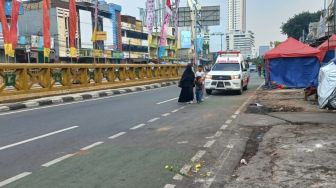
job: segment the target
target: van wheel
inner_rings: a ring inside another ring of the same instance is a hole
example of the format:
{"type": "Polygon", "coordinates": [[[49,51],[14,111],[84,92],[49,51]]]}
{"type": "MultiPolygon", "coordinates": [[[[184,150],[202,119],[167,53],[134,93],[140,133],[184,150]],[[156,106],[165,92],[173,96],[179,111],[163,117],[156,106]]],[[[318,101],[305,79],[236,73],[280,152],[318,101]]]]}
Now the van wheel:
{"type": "Polygon", "coordinates": [[[208,90],[207,88],[206,92],[209,96],[210,95],[212,94],[212,90],[208,90]]]}

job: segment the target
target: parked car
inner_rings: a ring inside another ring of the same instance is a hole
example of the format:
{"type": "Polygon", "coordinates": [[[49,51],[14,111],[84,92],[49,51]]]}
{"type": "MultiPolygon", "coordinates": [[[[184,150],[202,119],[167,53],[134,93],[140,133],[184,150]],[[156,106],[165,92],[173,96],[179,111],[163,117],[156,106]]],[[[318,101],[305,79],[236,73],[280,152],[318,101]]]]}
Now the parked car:
{"type": "Polygon", "coordinates": [[[251,64],[249,68],[250,72],[257,72],[257,66],[255,64],[252,64],[252,66],[251,64]]]}

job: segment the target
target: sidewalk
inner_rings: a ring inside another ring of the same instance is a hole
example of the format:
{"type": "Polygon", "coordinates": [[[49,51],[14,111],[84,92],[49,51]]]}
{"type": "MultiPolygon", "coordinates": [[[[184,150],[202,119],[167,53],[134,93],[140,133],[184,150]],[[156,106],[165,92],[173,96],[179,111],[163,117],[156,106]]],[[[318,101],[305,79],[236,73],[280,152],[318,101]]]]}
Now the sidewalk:
{"type": "Polygon", "coordinates": [[[245,151],[242,158],[247,161],[247,165],[241,164],[238,165],[225,187],[234,188],[242,187],[249,188],[261,187],[263,188],[294,187],[299,188],[314,187],[336,187],[336,164],[335,159],[336,147],[336,116],[334,112],[329,112],[318,109],[316,101],[303,101],[303,94],[301,90],[275,90],[271,91],[259,91],[254,102],[263,105],[258,107],[254,106],[249,106],[246,111],[240,118],[239,123],[239,127],[253,129],[246,144],[245,151]]]}

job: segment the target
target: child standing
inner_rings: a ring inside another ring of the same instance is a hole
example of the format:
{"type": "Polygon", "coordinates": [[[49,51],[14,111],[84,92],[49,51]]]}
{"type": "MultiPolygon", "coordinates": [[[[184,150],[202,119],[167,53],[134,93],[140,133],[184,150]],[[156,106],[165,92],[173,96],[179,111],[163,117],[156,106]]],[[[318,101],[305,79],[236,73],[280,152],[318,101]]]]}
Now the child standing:
{"type": "Polygon", "coordinates": [[[203,90],[203,80],[201,76],[197,76],[195,80],[195,91],[196,99],[197,103],[201,103],[202,102],[203,90]]]}
{"type": "Polygon", "coordinates": [[[205,74],[204,69],[202,65],[198,65],[197,70],[196,74],[195,72],[195,77],[201,77],[200,79],[202,84],[202,88],[200,92],[199,90],[200,98],[200,102],[204,101],[203,100],[204,86],[205,78],[205,74]]]}

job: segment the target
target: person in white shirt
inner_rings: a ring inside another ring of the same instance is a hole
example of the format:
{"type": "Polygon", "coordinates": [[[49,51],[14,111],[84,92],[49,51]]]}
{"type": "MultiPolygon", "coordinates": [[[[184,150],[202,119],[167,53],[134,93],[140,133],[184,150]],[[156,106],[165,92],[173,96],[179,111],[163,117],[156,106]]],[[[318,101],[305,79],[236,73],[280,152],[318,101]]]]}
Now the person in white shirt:
{"type": "Polygon", "coordinates": [[[202,92],[200,94],[200,98],[202,102],[203,100],[204,87],[205,77],[205,73],[202,65],[198,65],[197,72],[195,73],[195,77],[201,77],[201,79],[203,83],[202,86],[203,84],[202,92]]]}

